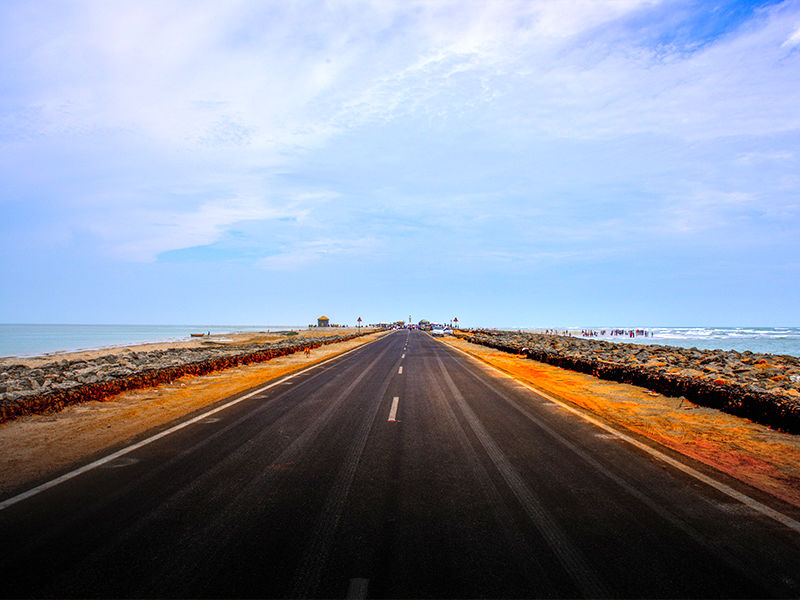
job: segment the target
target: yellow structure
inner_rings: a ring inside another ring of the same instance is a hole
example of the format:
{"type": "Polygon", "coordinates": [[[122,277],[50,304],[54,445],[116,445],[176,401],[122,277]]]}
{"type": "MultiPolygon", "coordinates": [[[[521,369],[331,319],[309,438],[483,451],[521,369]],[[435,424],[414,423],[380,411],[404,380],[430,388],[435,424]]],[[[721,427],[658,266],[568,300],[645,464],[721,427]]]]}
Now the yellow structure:
{"type": "Polygon", "coordinates": [[[320,327],[328,327],[330,326],[329,319],[327,316],[323,316],[319,317],[317,321],[318,321],[317,326],[320,327]]]}

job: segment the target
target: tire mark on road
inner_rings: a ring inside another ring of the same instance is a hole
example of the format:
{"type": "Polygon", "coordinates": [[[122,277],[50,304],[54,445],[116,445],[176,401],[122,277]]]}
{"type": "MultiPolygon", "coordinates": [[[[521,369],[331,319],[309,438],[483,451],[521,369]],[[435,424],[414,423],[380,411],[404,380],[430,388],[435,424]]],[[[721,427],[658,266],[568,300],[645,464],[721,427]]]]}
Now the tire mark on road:
{"type": "MultiPolygon", "coordinates": [[[[597,473],[607,478],[658,516],[692,540],[732,570],[739,573],[756,586],[764,586],[764,582],[754,577],[745,559],[738,558],[715,539],[705,536],[673,512],[659,504],[652,498],[640,490],[632,483],[593,457],[585,450],[556,431],[498,388],[476,374],[463,364],[456,362],[462,370],[508,404],[513,409],[589,466],[597,473]]],[[[775,587],[768,587],[769,591],[779,597],[784,591],[775,587]]],[[[613,439],[619,439],[616,435],[613,439]]]]}
{"type": "MultiPolygon", "coordinates": [[[[188,580],[198,575],[194,572],[196,560],[209,552],[208,540],[214,539],[214,550],[224,548],[228,540],[235,539],[239,528],[247,528],[247,519],[235,517],[263,510],[263,497],[258,493],[265,485],[280,486],[283,473],[279,470],[265,468],[239,486],[233,486],[229,477],[223,477],[224,473],[251,450],[274,436],[272,429],[268,428],[243,444],[234,453],[211,468],[201,477],[189,483],[144,516],[104,547],[99,548],[83,561],[84,569],[91,571],[91,563],[99,561],[114,547],[119,547],[131,540],[141,531],[161,520],[169,519],[171,514],[179,519],[188,497],[207,484],[217,482],[203,500],[207,505],[218,507],[204,526],[188,531],[180,539],[183,568],[176,569],[172,562],[154,554],[148,558],[156,568],[156,573],[140,590],[143,596],[152,594],[166,581],[188,580]],[[237,490],[232,496],[231,489],[237,490]]],[[[333,414],[372,368],[390,350],[388,345],[345,389],[334,397],[322,412],[317,415],[304,431],[276,456],[266,460],[265,464],[278,464],[297,463],[307,448],[319,435],[333,414]]],[[[275,424],[291,418],[299,404],[279,417],[275,424]]],[[[241,423],[248,419],[248,415],[243,415],[236,422],[241,423]]],[[[212,577],[212,573],[206,573],[205,577],[212,577]]]]}
{"type": "MultiPolygon", "coordinates": [[[[65,516],[55,525],[40,533],[18,549],[21,554],[31,552],[35,547],[44,545],[81,521],[88,522],[92,515],[107,508],[136,490],[145,487],[165,472],[176,467],[180,462],[231,431],[245,422],[273,408],[275,403],[291,392],[295,394],[298,388],[314,382],[325,371],[318,371],[292,389],[283,389],[266,401],[224,426],[210,433],[187,448],[173,455],[158,465],[105,495],[92,498],[92,504],[83,511],[65,516]]],[[[241,455],[260,440],[260,436],[239,445],[228,454],[220,459],[202,475],[164,501],[175,502],[182,498],[181,493],[185,494],[200,486],[206,481],[220,480],[220,473],[237,461],[241,455]]],[[[275,417],[272,426],[290,417],[299,405],[283,407],[282,411],[275,417]]],[[[163,509],[163,505],[152,510],[163,509]]],[[[253,400],[259,400],[257,395],[253,400]]],[[[98,547],[95,552],[102,550],[98,547]]]]}
{"type": "Polygon", "coordinates": [[[595,598],[602,597],[609,597],[609,593],[580,551],[571,544],[566,534],[548,512],[541,501],[513,467],[505,455],[469,406],[448,372],[441,358],[437,354],[436,359],[444,380],[466,420],[500,474],[506,482],[537,529],[546,541],[577,586],[582,596],[595,598]]]}
{"type": "MultiPolygon", "coordinates": [[[[470,442],[451,405],[447,400],[447,396],[437,378],[432,378],[431,383],[431,391],[432,407],[445,422],[447,429],[443,434],[450,433],[457,442],[463,453],[469,472],[489,504],[495,521],[503,533],[509,548],[509,554],[517,565],[518,571],[539,589],[550,590],[558,589],[549,574],[537,557],[540,552],[532,548],[515,524],[515,520],[510,510],[486,469],[481,462],[475,449],[470,442]]],[[[573,590],[563,590],[563,596],[568,597],[573,590]]]]}
{"type": "MultiPolygon", "coordinates": [[[[358,465],[360,461],[370,433],[374,425],[378,411],[394,375],[394,365],[380,386],[377,394],[367,410],[344,459],[342,466],[328,495],[316,528],[311,536],[311,540],[296,571],[291,596],[297,598],[307,598],[314,594],[318,587],[322,573],[326,565],[358,465]]],[[[348,396],[354,386],[347,390],[348,396]]]]}

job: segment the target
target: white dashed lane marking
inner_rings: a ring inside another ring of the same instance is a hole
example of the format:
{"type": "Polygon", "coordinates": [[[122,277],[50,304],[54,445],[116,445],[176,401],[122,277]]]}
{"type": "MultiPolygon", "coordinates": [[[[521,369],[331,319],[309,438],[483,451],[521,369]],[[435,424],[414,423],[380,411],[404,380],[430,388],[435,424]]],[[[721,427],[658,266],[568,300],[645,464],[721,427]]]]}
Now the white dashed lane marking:
{"type": "Polygon", "coordinates": [[[388,422],[395,422],[396,418],[399,401],[399,397],[393,397],[391,408],[388,419],[388,422]]]}

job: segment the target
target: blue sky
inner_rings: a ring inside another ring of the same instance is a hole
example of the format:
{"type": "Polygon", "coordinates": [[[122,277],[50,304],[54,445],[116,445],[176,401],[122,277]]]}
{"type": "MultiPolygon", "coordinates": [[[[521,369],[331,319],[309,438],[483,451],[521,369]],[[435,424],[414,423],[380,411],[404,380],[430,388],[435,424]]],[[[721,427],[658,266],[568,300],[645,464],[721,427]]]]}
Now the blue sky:
{"type": "Polygon", "coordinates": [[[337,322],[456,317],[466,326],[531,327],[593,326],[800,325],[800,2],[709,2],[641,0],[291,2],[24,2],[6,1],[0,11],[0,322],[306,324],[324,313],[337,322]]]}

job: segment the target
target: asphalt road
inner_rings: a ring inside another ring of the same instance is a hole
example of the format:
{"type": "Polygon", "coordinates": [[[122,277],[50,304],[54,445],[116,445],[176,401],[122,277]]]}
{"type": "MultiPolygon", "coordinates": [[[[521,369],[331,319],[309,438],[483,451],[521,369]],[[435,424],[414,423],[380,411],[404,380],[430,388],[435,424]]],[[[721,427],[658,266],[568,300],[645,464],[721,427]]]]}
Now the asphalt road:
{"type": "Polygon", "coordinates": [[[800,597],[800,534],[584,420],[420,332],[400,331],[293,377],[79,475],[0,510],[0,590],[4,597],[627,597],[800,597]]]}

